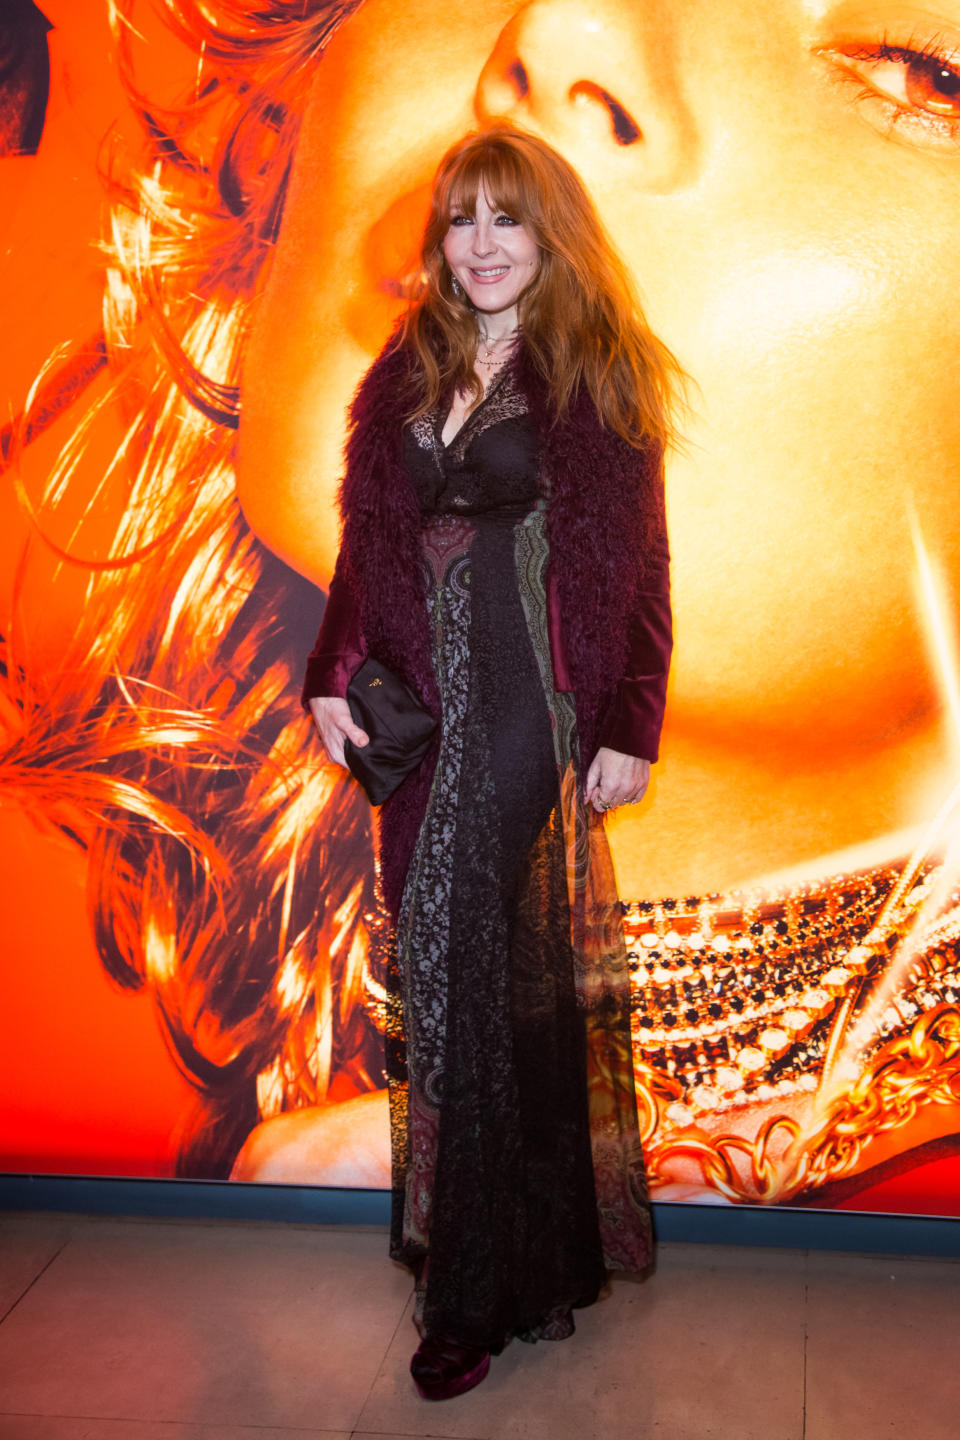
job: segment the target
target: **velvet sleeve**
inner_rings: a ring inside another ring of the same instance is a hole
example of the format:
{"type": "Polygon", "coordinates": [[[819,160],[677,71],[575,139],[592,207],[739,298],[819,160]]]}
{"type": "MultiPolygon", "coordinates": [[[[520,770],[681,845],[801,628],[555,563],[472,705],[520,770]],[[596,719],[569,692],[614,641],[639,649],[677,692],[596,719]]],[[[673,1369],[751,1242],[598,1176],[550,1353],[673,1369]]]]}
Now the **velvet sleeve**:
{"type": "Polygon", "coordinates": [[[669,550],[662,499],[662,463],[658,458],[656,499],[661,519],[635,597],[628,633],[628,652],[624,674],[619,683],[613,701],[601,720],[598,745],[638,758],[656,761],[659,754],[659,740],[664,714],[669,668],[673,642],[669,571],[669,550]]]}
{"type": "Polygon", "coordinates": [[[358,610],[349,582],[339,558],[329,590],[322,621],[315,645],[308,658],[301,699],[304,708],[308,708],[309,700],[316,697],[345,697],[348,683],[367,656],[358,610]]]}

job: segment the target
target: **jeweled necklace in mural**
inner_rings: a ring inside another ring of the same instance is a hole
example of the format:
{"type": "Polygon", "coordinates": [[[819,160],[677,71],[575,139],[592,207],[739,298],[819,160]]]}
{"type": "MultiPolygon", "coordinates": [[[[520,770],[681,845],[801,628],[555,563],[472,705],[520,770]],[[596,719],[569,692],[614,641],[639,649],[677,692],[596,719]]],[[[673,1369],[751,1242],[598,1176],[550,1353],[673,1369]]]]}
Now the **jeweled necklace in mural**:
{"type": "Polygon", "coordinates": [[[651,1183],[667,1178],[676,1159],[697,1160],[705,1184],[731,1199],[782,1200],[850,1175],[870,1138],[908,1123],[924,1103],[956,1104],[960,1098],[960,894],[956,856],[947,864],[924,844],[908,862],[781,889],[638,903],[624,906],[633,982],[635,1064],[645,1109],[645,1151],[651,1183]],[[867,1033],[854,1048],[850,1074],[831,1089],[824,1084],[850,1036],[853,1015],[879,994],[882,1000],[867,1033]],[[736,1128],[746,1106],[762,1106],[770,1117],[749,1140],[736,1128]],[[780,1109],[796,1110],[798,1100],[807,1106],[803,1124],[780,1109]],[[782,1164],[771,1161],[771,1149],[780,1149],[782,1164]],[[730,1133],[718,1133],[728,1111],[730,1133]]]}
{"type": "MultiPolygon", "coordinates": [[[[637,1058],[676,1081],[680,1094],[666,1116],[675,1125],[693,1123],[700,1115],[817,1088],[831,1021],[839,1001],[861,980],[871,980],[883,970],[889,955],[889,942],[898,943],[908,931],[925,893],[921,875],[914,903],[884,928],[883,943],[865,944],[904,867],[890,866],[783,890],[637,902],[624,908],[631,969],[637,1058]]],[[[933,998],[898,994],[887,1019],[886,1033],[915,1020],[933,998]]],[[[937,999],[960,1000],[960,979],[939,976],[937,999]]]]}
{"type": "MultiPolygon", "coordinates": [[[[945,868],[922,850],[909,861],[795,886],[624,904],[634,1017],[634,1052],[648,1177],[654,1185],[667,1178],[676,1158],[697,1160],[705,1185],[734,1200],[782,1200],[843,1177],[856,1168],[863,1144],[873,1135],[911,1120],[919,1103],[960,1101],[960,893],[949,884],[933,915],[918,923],[944,885],[945,868]],[[858,1058],[857,1076],[810,1131],[776,1107],[812,1101],[835,1054],[856,998],[876,988],[906,942],[911,946],[909,971],[890,996],[858,1058]],[[771,1115],[753,1138],[717,1132],[728,1112],[732,1128],[746,1107],[761,1106],[771,1115]],[[796,1154],[787,1169],[770,1163],[769,1142],[779,1129],[782,1143],[795,1142],[796,1154]]],[[[387,991],[367,966],[362,978],[368,1014],[381,1031],[386,1024],[387,991]]],[[[370,949],[375,955],[387,937],[382,923],[372,914],[367,921],[380,936],[370,949]]]]}

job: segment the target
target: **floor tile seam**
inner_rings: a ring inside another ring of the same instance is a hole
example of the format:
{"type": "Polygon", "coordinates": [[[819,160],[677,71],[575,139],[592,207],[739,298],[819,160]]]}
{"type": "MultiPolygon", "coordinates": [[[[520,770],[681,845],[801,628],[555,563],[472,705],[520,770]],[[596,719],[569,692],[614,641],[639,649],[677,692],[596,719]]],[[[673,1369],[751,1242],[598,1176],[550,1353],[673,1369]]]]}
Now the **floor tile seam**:
{"type": "Polygon", "coordinates": [[[407,1430],[397,1431],[392,1429],[385,1431],[368,1427],[359,1427],[350,1432],[350,1440],[360,1440],[367,1436],[383,1436],[385,1440],[489,1440],[488,1436],[449,1436],[443,1433],[432,1429],[418,1433],[407,1430]]]}
{"type": "MultiPolygon", "coordinates": [[[[401,1309],[400,1314],[380,1359],[358,1413],[356,1422],[351,1430],[351,1434],[382,1434],[388,1436],[394,1436],[400,1433],[393,1430],[383,1431],[369,1428],[362,1423],[365,1410],[372,1397],[374,1389],[382,1373],[391,1349],[400,1332],[401,1327],[405,1322],[410,1304],[409,1295],[401,1309]]],[[[450,1437],[431,1434],[429,1440],[450,1440],[450,1437]]]]}
{"type": "Polygon", "coordinates": [[[841,1261],[851,1259],[884,1264],[905,1261],[922,1264],[942,1265],[956,1267],[960,1266],[960,1256],[953,1254],[942,1254],[914,1251],[832,1249],[828,1248],[813,1248],[805,1253],[811,1256],[836,1258],[841,1261]]]}
{"type": "MultiPolygon", "coordinates": [[[[95,1423],[102,1422],[130,1425],[170,1426],[185,1429],[191,1428],[224,1429],[228,1427],[226,1423],[215,1421],[156,1419],[122,1415],[82,1414],[62,1412],[12,1411],[0,1409],[0,1420],[11,1419],[65,1420],[95,1423]]],[[[318,1428],[314,1426],[291,1426],[272,1424],[263,1425],[229,1422],[229,1427],[233,1432],[253,1435],[267,1433],[279,1433],[298,1435],[342,1437],[355,1433],[342,1427],[333,1429],[318,1428]]],[[[435,1440],[444,1440],[443,1436],[435,1440]]]]}
{"type": "Polygon", "coordinates": [[[6,1321],[47,1270],[67,1247],[71,1241],[68,1236],[58,1247],[45,1263],[3,1313],[0,1317],[0,1326],[6,1321]]]}

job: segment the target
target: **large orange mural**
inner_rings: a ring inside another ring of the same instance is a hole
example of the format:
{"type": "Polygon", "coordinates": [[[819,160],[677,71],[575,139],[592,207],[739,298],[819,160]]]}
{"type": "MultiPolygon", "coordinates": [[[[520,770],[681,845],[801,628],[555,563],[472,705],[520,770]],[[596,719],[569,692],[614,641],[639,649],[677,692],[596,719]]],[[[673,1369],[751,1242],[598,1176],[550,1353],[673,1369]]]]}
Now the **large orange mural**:
{"type": "Polygon", "coordinates": [[[334,509],[346,404],[404,302],[431,172],[447,144],[470,127],[501,116],[543,135],[576,165],[637,281],[649,318],[691,375],[681,444],[667,462],[678,642],[661,760],[647,801],[608,823],[633,953],[636,1065],[654,1198],[960,1214],[960,680],[955,647],[960,528],[951,482],[960,454],[960,417],[952,392],[960,103],[960,6],[941,0],[934,12],[828,0],[530,0],[416,0],[9,0],[0,21],[0,399],[3,678],[0,849],[3,859],[3,1166],[6,1170],[387,1185],[388,1141],[381,1038],[384,933],[374,886],[374,824],[361,792],[323,763],[297,697],[338,541],[334,509]]]}

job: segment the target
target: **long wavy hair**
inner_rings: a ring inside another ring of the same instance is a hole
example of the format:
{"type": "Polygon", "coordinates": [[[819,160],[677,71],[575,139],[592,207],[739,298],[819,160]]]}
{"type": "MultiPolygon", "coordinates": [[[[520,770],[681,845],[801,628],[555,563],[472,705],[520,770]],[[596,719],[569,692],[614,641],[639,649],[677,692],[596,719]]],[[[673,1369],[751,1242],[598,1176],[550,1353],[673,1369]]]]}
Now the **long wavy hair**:
{"type": "Polygon", "coordinates": [[[360,0],[152,0],[153,8],[190,54],[197,86],[182,104],[166,104],[139,83],[137,0],[108,0],[121,74],[141,132],[140,150],[109,153],[104,326],[38,386],[3,446],[10,466],[44,425],[51,395],[83,412],[36,505],[19,486],[36,538],[89,576],[73,643],[54,674],[32,667],[17,619],[3,641],[3,684],[17,723],[0,761],[0,781],[8,794],[54,822],[89,854],[89,907],[103,966],[118,986],[151,992],[173,1057],[198,1094],[196,1108],[180,1127],[177,1174],[225,1177],[248,1133],[264,1117],[382,1086],[382,1042],[363,1005],[370,934],[378,925],[369,806],[358,789],[323,764],[313,729],[298,704],[302,660],[321,610],[321,596],[258,544],[239,509],[233,479],[239,384],[251,302],[264,278],[281,220],[290,166],[309,85],[329,39],[360,0]],[[101,435],[114,435],[118,419],[123,433],[109,470],[123,477],[128,497],[108,556],[85,556],[53,544],[44,522],[72,485],[96,499],[104,486],[101,435]]]}
{"type": "Polygon", "coordinates": [[[442,247],[454,212],[473,216],[481,189],[491,205],[528,227],[540,248],[540,265],[517,303],[523,341],[547,385],[555,413],[562,416],[584,384],[603,422],[635,446],[654,440],[666,446],[673,437],[673,418],[684,375],[670,350],[650,330],[628,272],[610,240],[575,169],[542,139],[502,123],[466,136],[450,148],[437,168],[423,241],[421,279],[404,321],[403,339],[416,356],[416,415],[424,412],[455,388],[479,401],[483,392],[475,368],[478,338],[476,314],[454,280],[442,247]]]}

